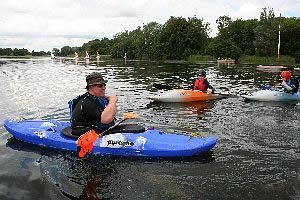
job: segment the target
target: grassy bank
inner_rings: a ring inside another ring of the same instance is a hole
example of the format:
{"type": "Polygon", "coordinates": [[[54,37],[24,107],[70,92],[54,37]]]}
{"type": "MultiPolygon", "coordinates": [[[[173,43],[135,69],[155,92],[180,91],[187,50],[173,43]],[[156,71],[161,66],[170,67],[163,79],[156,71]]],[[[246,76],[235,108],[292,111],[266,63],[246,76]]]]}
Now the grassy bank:
{"type": "Polygon", "coordinates": [[[187,60],[187,61],[192,63],[207,62],[216,62],[216,60],[213,56],[205,55],[191,55],[193,56],[189,56],[187,60]]]}
{"type": "MultiPolygon", "coordinates": [[[[239,63],[242,64],[254,64],[271,65],[278,65],[278,58],[276,57],[270,57],[252,56],[241,56],[239,60],[239,63]]],[[[295,65],[295,58],[291,56],[286,56],[282,55],[280,59],[280,64],[283,65],[295,65]]]]}
{"type": "MultiPolygon", "coordinates": [[[[255,64],[260,65],[258,64],[265,65],[278,65],[278,58],[276,57],[268,57],[254,56],[250,56],[246,55],[240,57],[239,62],[241,64],[255,64]]],[[[193,55],[188,57],[187,61],[192,63],[209,62],[216,62],[217,60],[213,56],[203,55],[193,55]]],[[[283,65],[296,65],[295,58],[291,56],[287,56],[283,55],[280,59],[280,64],[283,65]]]]}

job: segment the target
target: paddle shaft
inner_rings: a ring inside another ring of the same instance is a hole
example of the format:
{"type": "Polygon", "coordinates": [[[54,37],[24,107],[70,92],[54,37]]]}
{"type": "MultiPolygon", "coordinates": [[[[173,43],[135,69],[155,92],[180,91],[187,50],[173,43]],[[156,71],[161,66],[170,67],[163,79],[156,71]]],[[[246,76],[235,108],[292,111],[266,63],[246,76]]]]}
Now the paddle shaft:
{"type": "Polygon", "coordinates": [[[111,127],[104,131],[97,135],[103,136],[101,135],[106,135],[104,134],[118,126],[123,122],[129,118],[125,118],[121,120],[118,122],[114,124],[116,125],[111,126],[111,127]]]}
{"type": "Polygon", "coordinates": [[[86,154],[91,152],[97,139],[98,138],[106,133],[116,127],[123,122],[128,119],[130,118],[126,117],[125,117],[114,125],[112,126],[106,130],[99,134],[97,134],[95,130],[91,130],[80,136],[77,141],[77,154],[79,158],[83,158],[86,154]]]}

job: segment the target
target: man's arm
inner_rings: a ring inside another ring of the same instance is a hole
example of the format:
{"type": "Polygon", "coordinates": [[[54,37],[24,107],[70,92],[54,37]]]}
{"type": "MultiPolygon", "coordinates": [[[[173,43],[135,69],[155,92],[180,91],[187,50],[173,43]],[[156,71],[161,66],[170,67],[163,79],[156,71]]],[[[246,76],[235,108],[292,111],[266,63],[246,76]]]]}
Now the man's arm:
{"type": "Polygon", "coordinates": [[[283,80],[282,85],[286,90],[291,91],[293,88],[286,83],[286,81],[284,81],[283,80]]]}
{"type": "Polygon", "coordinates": [[[116,116],[117,110],[117,97],[115,96],[112,96],[108,97],[108,99],[109,102],[105,109],[103,111],[101,115],[101,123],[106,124],[108,124],[112,122],[116,116]]]}
{"type": "Polygon", "coordinates": [[[213,93],[215,90],[205,78],[205,82],[207,89],[208,93],[213,93]],[[209,91],[209,89],[210,89],[210,90],[209,91]]]}

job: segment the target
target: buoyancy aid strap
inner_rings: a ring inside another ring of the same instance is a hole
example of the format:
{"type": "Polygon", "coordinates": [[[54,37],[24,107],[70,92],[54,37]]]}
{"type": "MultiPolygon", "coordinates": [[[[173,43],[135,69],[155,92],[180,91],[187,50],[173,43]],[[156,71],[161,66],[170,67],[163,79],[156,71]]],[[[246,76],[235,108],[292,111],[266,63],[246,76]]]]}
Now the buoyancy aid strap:
{"type": "Polygon", "coordinates": [[[72,110],[73,102],[73,100],[69,100],[68,102],[69,108],[69,116],[70,122],[72,125],[72,112],[73,108],[72,110]]]}
{"type": "Polygon", "coordinates": [[[107,98],[103,98],[96,96],[96,98],[98,101],[103,110],[104,110],[107,105],[108,105],[108,101],[107,98]]]}
{"type": "Polygon", "coordinates": [[[197,90],[198,90],[199,86],[199,79],[196,79],[196,80],[194,84],[194,88],[192,89],[197,90]]]}

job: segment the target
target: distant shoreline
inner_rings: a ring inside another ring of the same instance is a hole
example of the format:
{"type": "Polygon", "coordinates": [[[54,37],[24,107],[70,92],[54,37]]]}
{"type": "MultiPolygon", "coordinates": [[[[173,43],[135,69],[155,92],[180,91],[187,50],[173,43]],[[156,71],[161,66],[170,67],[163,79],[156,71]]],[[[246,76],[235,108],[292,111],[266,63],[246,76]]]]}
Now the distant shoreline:
{"type": "MultiPolygon", "coordinates": [[[[274,56],[272,57],[248,56],[241,56],[241,57],[238,62],[239,64],[243,64],[264,65],[278,65],[277,61],[277,57],[274,56]]],[[[185,60],[167,60],[169,59],[163,60],[155,60],[159,62],[172,63],[191,63],[195,64],[210,63],[217,63],[217,60],[210,56],[206,56],[197,55],[193,56],[192,56],[185,60]]],[[[36,59],[47,58],[51,58],[51,56],[50,55],[38,56],[26,55],[28,56],[12,56],[0,55],[0,60],[1,58],[14,59],[36,59]]],[[[294,58],[290,56],[282,56],[281,61],[281,65],[290,66],[299,66],[300,63],[296,63],[294,58]]],[[[114,59],[109,55],[101,55],[101,59],[99,60],[109,60],[114,59]]],[[[54,58],[57,59],[62,59],[73,60],[74,58],[75,57],[69,56],[62,57],[58,56],[54,58]]],[[[95,56],[91,56],[89,60],[96,60],[95,56]]],[[[79,57],[78,60],[84,60],[84,57],[79,57]]],[[[236,63],[231,63],[234,64],[236,63]]]]}
{"type": "Polygon", "coordinates": [[[50,58],[50,56],[34,56],[30,55],[24,56],[14,56],[0,55],[0,58],[50,58]]]}

